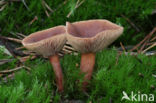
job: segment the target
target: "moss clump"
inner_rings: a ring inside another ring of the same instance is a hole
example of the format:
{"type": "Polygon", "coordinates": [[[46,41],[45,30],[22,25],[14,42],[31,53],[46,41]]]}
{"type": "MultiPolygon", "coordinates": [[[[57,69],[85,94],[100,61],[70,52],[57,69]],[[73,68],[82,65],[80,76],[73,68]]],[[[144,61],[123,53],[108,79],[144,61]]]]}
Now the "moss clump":
{"type": "Polygon", "coordinates": [[[96,58],[96,63],[94,71],[92,80],[90,82],[88,89],[87,95],[81,91],[81,84],[83,76],[84,75],[80,75],[79,67],[76,67],[77,62],[79,64],[80,59],[80,55],[76,56],[72,55],[65,55],[65,57],[61,59],[61,64],[63,69],[64,77],[64,81],[65,90],[63,95],[58,94],[56,87],[54,74],[51,66],[49,62],[41,59],[37,59],[33,61],[28,61],[24,64],[32,68],[30,73],[24,70],[17,72],[16,71],[14,80],[9,80],[6,84],[2,79],[0,86],[0,93],[1,97],[0,99],[1,103],[18,103],[22,102],[31,103],[29,102],[35,103],[39,103],[43,102],[48,103],[51,99],[54,103],[58,103],[59,101],[72,100],[70,99],[81,100],[87,102],[91,101],[97,103],[107,103],[110,99],[114,102],[119,103],[121,100],[122,95],[122,91],[129,93],[132,91],[136,93],[141,92],[141,93],[152,94],[156,95],[156,91],[151,88],[151,86],[156,86],[156,79],[151,75],[155,73],[156,60],[156,56],[148,57],[144,55],[138,55],[137,57],[123,54],[119,57],[117,62],[117,55],[116,51],[112,49],[113,50],[106,50],[97,53],[96,58]]]}

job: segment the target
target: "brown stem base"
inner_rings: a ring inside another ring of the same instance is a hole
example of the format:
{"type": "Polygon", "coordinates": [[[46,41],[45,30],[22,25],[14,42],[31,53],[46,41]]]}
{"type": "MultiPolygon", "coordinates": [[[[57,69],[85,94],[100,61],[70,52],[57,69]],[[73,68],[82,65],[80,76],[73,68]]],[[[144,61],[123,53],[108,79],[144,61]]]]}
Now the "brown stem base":
{"type": "Polygon", "coordinates": [[[82,88],[85,92],[86,90],[86,88],[88,84],[88,80],[92,79],[91,78],[95,63],[95,54],[93,53],[84,53],[86,54],[81,54],[81,64],[80,68],[82,73],[85,73],[84,81],[83,82],[83,86],[82,88]]]}
{"type": "Polygon", "coordinates": [[[63,90],[63,77],[62,70],[60,65],[59,56],[58,55],[54,55],[49,58],[51,64],[52,64],[54,72],[56,77],[56,81],[58,89],[59,92],[63,92],[64,88],[63,90]]]}

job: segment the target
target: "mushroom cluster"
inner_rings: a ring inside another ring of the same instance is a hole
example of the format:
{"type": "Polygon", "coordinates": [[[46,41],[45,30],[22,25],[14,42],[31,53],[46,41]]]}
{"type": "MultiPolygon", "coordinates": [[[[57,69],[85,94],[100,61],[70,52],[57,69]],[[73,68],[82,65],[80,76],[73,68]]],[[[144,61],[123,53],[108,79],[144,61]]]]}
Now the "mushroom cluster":
{"type": "Polygon", "coordinates": [[[54,72],[56,77],[56,81],[59,92],[63,92],[63,75],[62,70],[60,64],[59,58],[57,53],[61,50],[66,42],[67,41],[78,51],[81,53],[81,60],[80,67],[81,73],[85,73],[83,84],[83,90],[85,91],[88,84],[88,82],[91,78],[95,63],[95,54],[96,52],[105,48],[113,42],[121,35],[123,31],[123,27],[122,27],[111,22],[107,20],[90,20],[86,21],[82,21],[73,23],[66,22],[66,27],[64,26],[59,26],[55,27],[45,30],[33,33],[27,37],[23,39],[22,44],[28,49],[38,54],[43,55],[43,57],[49,58],[51,64],[52,64],[54,72]]]}

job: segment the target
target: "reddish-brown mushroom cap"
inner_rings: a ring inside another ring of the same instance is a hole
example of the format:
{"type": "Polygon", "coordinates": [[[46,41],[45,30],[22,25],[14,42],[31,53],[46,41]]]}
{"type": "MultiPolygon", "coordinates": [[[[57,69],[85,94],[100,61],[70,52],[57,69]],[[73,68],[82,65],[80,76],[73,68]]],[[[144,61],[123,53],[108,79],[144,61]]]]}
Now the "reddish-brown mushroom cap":
{"type": "Polygon", "coordinates": [[[109,45],[114,41],[121,35],[123,31],[123,27],[122,27],[111,22],[107,20],[90,20],[86,21],[83,21],[72,23],[67,22],[66,24],[67,38],[68,42],[77,50],[81,52],[81,53],[94,52],[101,50],[109,45]]]}
{"type": "Polygon", "coordinates": [[[66,33],[66,31],[64,26],[57,26],[55,27],[41,31],[30,34],[30,35],[23,39],[22,44],[28,49],[32,51],[37,53],[38,54],[45,56],[43,57],[48,57],[53,55],[58,52],[62,49],[66,41],[65,31],[66,33]]]}

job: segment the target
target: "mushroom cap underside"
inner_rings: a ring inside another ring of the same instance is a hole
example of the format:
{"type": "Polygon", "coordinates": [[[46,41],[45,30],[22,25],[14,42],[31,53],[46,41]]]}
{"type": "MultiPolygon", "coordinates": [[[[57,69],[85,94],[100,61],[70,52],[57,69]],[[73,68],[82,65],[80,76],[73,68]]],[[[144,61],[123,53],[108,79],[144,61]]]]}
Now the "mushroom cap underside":
{"type": "Polygon", "coordinates": [[[68,41],[74,48],[82,53],[92,52],[96,52],[103,49],[109,45],[113,42],[121,35],[123,31],[123,27],[122,27],[111,22],[107,20],[89,20],[87,21],[83,21],[72,23],[67,22],[66,25],[67,39],[68,41]]]}
{"type": "Polygon", "coordinates": [[[63,47],[66,42],[66,38],[65,33],[66,33],[65,28],[64,26],[58,26],[48,29],[33,33],[28,36],[22,40],[22,43],[27,49],[37,53],[37,54],[42,55],[45,57],[48,57],[53,55],[60,51],[63,47]]]}

